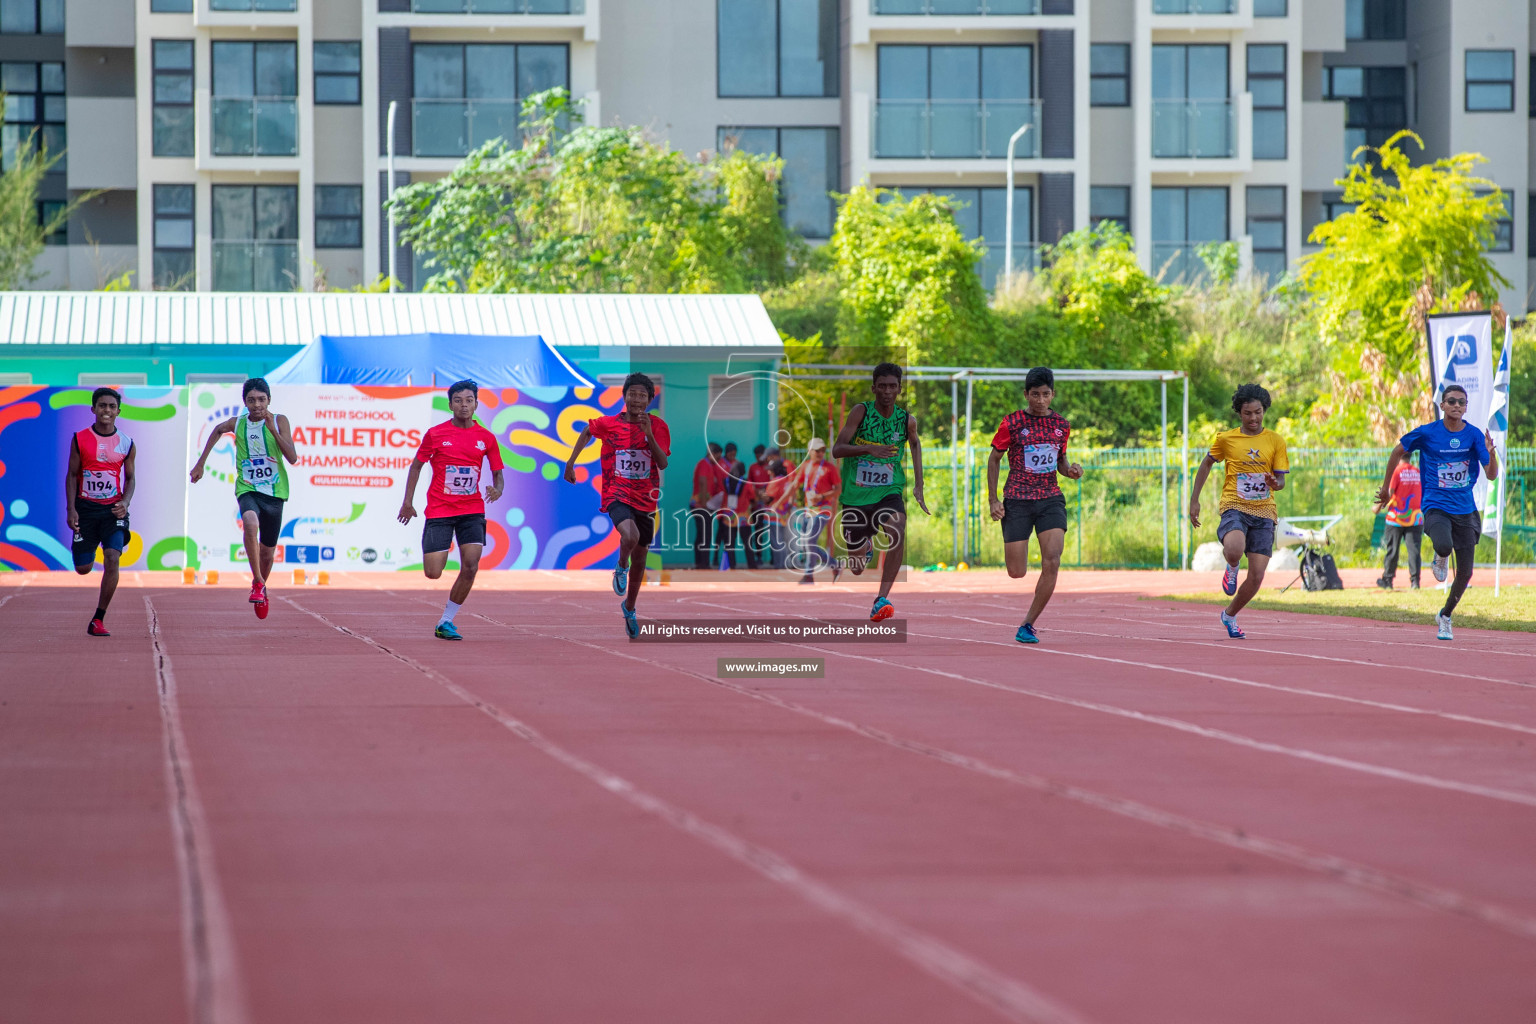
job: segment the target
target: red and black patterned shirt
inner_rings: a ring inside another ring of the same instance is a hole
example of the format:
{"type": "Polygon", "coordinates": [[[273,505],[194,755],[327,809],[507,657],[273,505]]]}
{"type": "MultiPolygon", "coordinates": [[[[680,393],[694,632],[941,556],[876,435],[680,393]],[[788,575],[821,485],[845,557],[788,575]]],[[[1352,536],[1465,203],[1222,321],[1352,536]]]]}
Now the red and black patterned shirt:
{"type": "Polygon", "coordinates": [[[1009,470],[1003,492],[1005,498],[1036,500],[1062,494],[1057,479],[1058,467],[1067,464],[1066,451],[1071,429],[1067,420],[1052,411],[1043,416],[1032,415],[1026,410],[1017,410],[1004,418],[992,441],[994,449],[1008,454],[1009,470]]]}

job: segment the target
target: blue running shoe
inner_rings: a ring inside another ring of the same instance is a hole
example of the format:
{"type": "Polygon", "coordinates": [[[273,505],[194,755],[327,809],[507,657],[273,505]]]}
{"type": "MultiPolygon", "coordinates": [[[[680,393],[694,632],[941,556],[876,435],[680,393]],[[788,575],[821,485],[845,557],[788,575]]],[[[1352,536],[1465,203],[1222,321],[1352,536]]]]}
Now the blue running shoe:
{"type": "Polygon", "coordinates": [[[886,597],[878,597],[874,603],[869,617],[871,621],[881,621],[889,618],[895,614],[893,605],[886,597]]]}
{"type": "Polygon", "coordinates": [[[434,636],[440,639],[456,641],[463,639],[453,622],[445,621],[439,623],[434,631],[434,636]]]}
{"type": "Polygon", "coordinates": [[[626,603],[621,601],[621,610],[624,616],[626,633],[631,638],[636,638],[639,634],[639,629],[636,612],[628,607],[626,603]]]}
{"type": "Polygon", "coordinates": [[[1223,611],[1220,616],[1222,624],[1226,628],[1229,638],[1238,639],[1242,639],[1246,638],[1244,631],[1238,626],[1236,618],[1223,611]]]}
{"type": "Polygon", "coordinates": [[[620,567],[614,570],[612,578],[612,582],[613,592],[618,596],[625,597],[627,590],[627,569],[620,567]]]}
{"type": "Polygon", "coordinates": [[[1032,624],[1025,621],[1018,629],[1015,636],[1015,640],[1020,643],[1027,644],[1035,644],[1039,643],[1039,639],[1032,624]]]}
{"type": "Polygon", "coordinates": [[[1225,571],[1222,582],[1222,590],[1227,596],[1231,596],[1235,594],[1238,586],[1238,566],[1229,565],[1225,571]]]}

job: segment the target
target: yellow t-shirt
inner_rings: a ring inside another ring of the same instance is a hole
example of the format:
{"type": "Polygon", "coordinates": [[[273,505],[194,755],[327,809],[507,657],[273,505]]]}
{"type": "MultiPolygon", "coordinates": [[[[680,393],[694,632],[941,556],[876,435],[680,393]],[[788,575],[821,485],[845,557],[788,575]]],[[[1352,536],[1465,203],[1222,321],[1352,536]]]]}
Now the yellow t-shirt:
{"type": "Polygon", "coordinates": [[[1276,503],[1264,478],[1266,472],[1278,473],[1289,469],[1286,442],[1272,430],[1266,429],[1257,435],[1245,435],[1239,427],[1216,434],[1210,448],[1210,457],[1225,464],[1225,482],[1221,495],[1218,514],[1235,509],[1260,517],[1277,520],[1278,514],[1276,503]]]}

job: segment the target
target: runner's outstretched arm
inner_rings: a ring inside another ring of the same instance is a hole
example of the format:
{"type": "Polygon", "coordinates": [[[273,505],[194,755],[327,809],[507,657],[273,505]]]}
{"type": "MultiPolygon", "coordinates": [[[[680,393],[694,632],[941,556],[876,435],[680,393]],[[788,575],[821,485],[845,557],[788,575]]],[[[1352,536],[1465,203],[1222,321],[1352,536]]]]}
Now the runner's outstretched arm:
{"type": "Polygon", "coordinates": [[[70,451],[65,478],[66,506],[66,522],[71,531],[77,531],[79,524],[79,517],[75,504],[82,468],[79,451],[74,437],[72,435],[69,442],[70,451]]]}
{"type": "Polygon", "coordinates": [[[924,498],[921,444],[916,416],[909,412],[907,418],[907,437],[913,463],[914,478],[913,491],[913,497],[926,514],[932,515],[925,502],[924,498]]]}
{"type": "Polygon", "coordinates": [[[998,497],[998,484],[1000,472],[1000,465],[1005,454],[992,447],[990,452],[987,467],[987,491],[989,499],[989,506],[991,518],[995,521],[1001,521],[1006,513],[1006,509],[1002,501],[998,497]]]}
{"type": "Polygon", "coordinates": [[[1491,437],[1491,433],[1485,430],[1485,445],[1490,459],[1485,469],[1486,477],[1491,481],[1497,479],[1500,467],[1497,451],[1491,437]]]}
{"type": "Polygon", "coordinates": [[[592,438],[589,427],[584,427],[581,433],[573,446],[564,470],[564,478],[567,483],[576,483],[574,467],[579,455],[592,438]]]}
{"type": "Polygon", "coordinates": [[[290,464],[297,464],[298,460],[295,444],[292,437],[291,427],[287,417],[282,415],[275,415],[273,418],[275,426],[274,434],[280,451],[290,464]]]}
{"type": "Polygon", "coordinates": [[[492,486],[484,493],[484,499],[487,504],[492,503],[499,499],[504,491],[504,471],[500,469],[492,469],[492,486]]]}
{"type": "Polygon", "coordinates": [[[198,482],[202,477],[206,460],[217,443],[224,435],[233,432],[237,422],[235,418],[229,418],[215,426],[211,432],[205,444],[203,451],[190,472],[190,480],[194,483],[198,482]]]}
{"type": "Polygon", "coordinates": [[[659,471],[667,468],[668,462],[667,456],[654,436],[652,430],[650,413],[641,413],[640,423],[645,433],[648,447],[651,453],[653,463],[659,471]]]}
{"type": "Polygon", "coordinates": [[[831,454],[833,458],[838,459],[871,454],[870,446],[857,446],[852,443],[858,428],[862,423],[867,408],[862,401],[854,406],[833,444],[831,454]]]}
{"type": "Polygon", "coordinates": [[[413,457],[407,478],[405,496],[397,516],[399,522],[404,525],[417,515],[413,505],[414,495],[422,469],[424,464],[413,457]]]}
{"type": "Polygon", "coordinates": [[[1391,498],[1391,482],[1395,470],[1406,454],[1402,444],[1397,443],[1390,454],[1386,469],[1384,481],[1377,493],[1375,507],[1376,511],[1380,511],[1387,505],[1391,498]]]}
{"type": "Polygon", "coordinates": [[[124,486],[123,493],[111,509],[115,517],[124,518],[128,515],[128,510],[136,489],[136,460],[137,448],[136,443],[132,443],[128,454],[124,462],[123,469],[124,486]]]}
{"type": "Polygon", "coordinates": [[[1200,524],[1200,510],[1199,497],[1214,464],[1216,460],[1208,453],[1202,462],[1192,483],[1188,514],[1192,526],[1198,528],[1200,524]]]}

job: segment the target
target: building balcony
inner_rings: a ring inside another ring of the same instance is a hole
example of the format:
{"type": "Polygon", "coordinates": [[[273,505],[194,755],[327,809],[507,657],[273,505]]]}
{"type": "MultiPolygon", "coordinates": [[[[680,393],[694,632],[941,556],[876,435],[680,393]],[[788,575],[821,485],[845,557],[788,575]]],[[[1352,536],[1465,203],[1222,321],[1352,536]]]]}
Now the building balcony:
{"type": "Polygon", "coordinates": [[[515,99],[419,99],[412,99],[412,155],[419,157],[461,157],[495,139],[502,139],[512,146],[520,145],[521,133],[519,125],[521,102],[515,99]]]}
{"type": "Polygon", "coordinates": [[[981,32],[1002,30],[1017,31],[1072,28],[1077,22],[1072,14],[1042,14],[1042,0],[853,0],[847,31],[851,45],[863,45],[875,41],[927,41],[935,32],[954,33],[981,32]]]}
{"type": "Polygon", "coordinates": [[[1039,155],[1040,100],[903,100],[881,99],[874,102],[871,156],[875,159],[908,159],[945,160],[1006,159],[1009,139],[1022,124],[1031,126],[1014,148],[1017,158],[1032,159],[1039,155]]]}
{"type": "Polygon", "coordinates": [[[1247,172],[1252,166],[1252,102],[1250,94],[1244,93],[1235,98],[1203,100],[1153,100],[1151,114],[1151,153],[1153,170],[1161,172],[1174,171],[1247,172]]]}
{"type": "Polygon", "coordinates": [[[586,0],[411,0],[411,12],[419,14],[521,15],[580,15],[586,12],[586,0]]]}
{"type": "Polygon", "coordinates": [[[1166,284],[1195,284],[1207,277],[1207,269],[1199,254],[1200,247],[1211,243],[1207,241],[1188,240],[1184,241],[1154,241],[1151,248],[1151,274],[1166,284]]]}
{"type": "Polygon", "coordinates": [[[197,0],[192,7],[194,26],[211,28],[227,28],[259,26],[277,28],[297,28],[300,21],[309,15],[300,16],[298,0],[197,0]]]}
{"type": "Polygon", "coordinates": [[[302,281],[299,271],[299,242],[293,241],[216,240],[212,241],[212,290],[244,292],[292,292],[302,290],[302,281]]]}
{"type": "Polygon", "coordinates": [[[1251,28],[1253,24],[1253,0],[1143,0],[1150,10],[1149,26],[1155,32],[1161,30],[1238,30],[1251,28]]]}
{"type": "Polygon", "coordinates": [[[209,10],[215,12],[297,12],[297,0],[208,0],[209,10]]]}
{"type": "Polygon", "coordinates": [[[533,31],[559,33],[560,39],[577,38],[587,42],[599,40],[600,0],[411,0],[408,10],[379,11],[376,23],[381,27],[406,27],[413,29],[491,30],[506,29],[522,32],[533,31]]]}
{"type": "Polygon", "coordinates": [[[1237,13],[1237,0],[1152,0],[1152,10],[1154,14],[1195,14],[1200,15],[1237,13]]]}
{"type": "Polygon", "coordinates": [[[298,155],[298,114],[296,98],[290,97],[265,97],[243,98],[216,97],[211,100],[211,154],[216,157],[256,156],[261,157],[292,157],[298,155]]]}
{"type": "Polygon", "coordinates": [[[870,0],[870,13],[877,16],[945,16],[1036,15],[1040,13],[1040,0],[870,0]]]}

